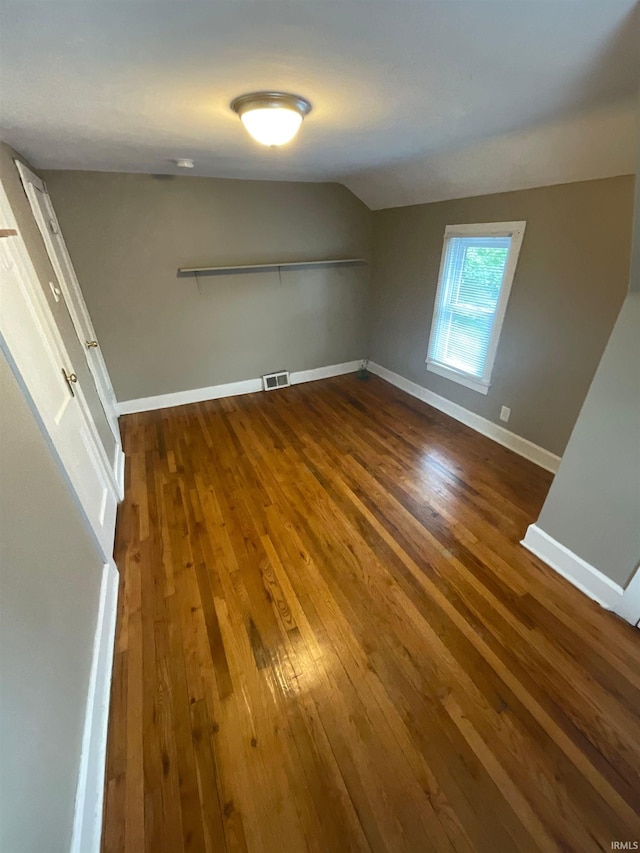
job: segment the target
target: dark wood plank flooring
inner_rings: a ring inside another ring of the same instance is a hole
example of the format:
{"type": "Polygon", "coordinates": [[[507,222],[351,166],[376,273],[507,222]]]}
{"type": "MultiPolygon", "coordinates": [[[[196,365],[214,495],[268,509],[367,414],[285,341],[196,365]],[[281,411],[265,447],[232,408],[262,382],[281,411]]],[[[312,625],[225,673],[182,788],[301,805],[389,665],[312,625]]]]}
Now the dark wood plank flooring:
{"type": "Polygon", "coordinates": [[[116,557],[122,575],[110,720],[103,851],[126,853],[360,851],[610,851],[612,841],[640,840],[640,634],[584,597],[517,544],[543,503],[552,475],[376,378],[365,384],[350,376],[280,390],[125,417],[126,497],[119,514],[116,557]]]}

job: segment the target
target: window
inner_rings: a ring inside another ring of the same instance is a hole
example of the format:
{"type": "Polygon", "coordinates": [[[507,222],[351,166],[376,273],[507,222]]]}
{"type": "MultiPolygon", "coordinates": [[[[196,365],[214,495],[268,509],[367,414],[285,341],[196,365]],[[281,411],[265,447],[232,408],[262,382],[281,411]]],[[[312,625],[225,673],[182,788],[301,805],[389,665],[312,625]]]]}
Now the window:
{"type": "Polygon", "coordinates": [[[476,225],[446,226],[444,244],[427,357],[427,369],[487,395],[502,324],[526,222],[508,222],[476,225]]]}

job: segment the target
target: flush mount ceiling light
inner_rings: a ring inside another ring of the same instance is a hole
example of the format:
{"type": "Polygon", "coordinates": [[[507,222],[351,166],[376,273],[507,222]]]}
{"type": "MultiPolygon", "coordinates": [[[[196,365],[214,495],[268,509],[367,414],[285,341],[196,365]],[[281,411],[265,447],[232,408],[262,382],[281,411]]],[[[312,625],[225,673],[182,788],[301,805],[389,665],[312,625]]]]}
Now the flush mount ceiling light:
{"type": "Polygon", "coordinates": [[[311,111],[311,103],[300,96],[278,92],[256,92],[243,95],[233,100],[230,106],[239,116],[250,135],[261,144],[272,147],[284,145],[293,139],[299,129],[304,117],[311,111]]]}

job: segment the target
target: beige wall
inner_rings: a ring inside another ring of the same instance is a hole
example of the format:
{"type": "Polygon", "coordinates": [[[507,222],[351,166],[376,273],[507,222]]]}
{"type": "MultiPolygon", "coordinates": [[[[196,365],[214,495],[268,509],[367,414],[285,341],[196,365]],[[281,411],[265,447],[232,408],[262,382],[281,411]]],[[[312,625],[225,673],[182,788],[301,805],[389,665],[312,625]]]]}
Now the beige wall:
{"type": "Polygon", "coordinates": [[[109,460],[113,460],[115,451],[115,442],[105,415],[90,372],[83,348],[80,344],[64,301],[56,302],[49,286],[50,281],[56,281],[56,277],[18,174],[14,158],[19,158],[31,168],[26,160],[5,144],[0,142],[0,180],[5,190],[20,232],[23,238],[58,329],[71,360],[71,365],[65,365],[66,369],[77,374],[99,435],[107,453],[109,460]]]}
{"type": "Polygon", "coordinates": [[[506,428],[561,456],[624,298],[628,283],[634,178],[629,176],[379,211],[372,214],[344,188],[333,184],[310,184],[57,171],[44,172],[120,401],[247,379],[275,369],[303,370],[365,356],[498,424],[502,404],[513,410],[506,428]],[[527,227],[498,350],[488,396],[426,371],[425,358],[445,226],[449,224],[526,219],[527,227]],[[267,259],[369,255],[373,219],[373,252],[370,290],[368,268],[306,270],[179,278],[178,266],[259,261],[267,259]]]}
{"type": "Polygon", "coordinates": [[[616,178],[576,183],[374,212],[374,246],[369,357],[376,362],[498,424],[502,404],[513,410],[506,428],[561,456],[628,288],[634,185],[633,175],[616,178]],[[527,227],[501,336],[489,392],[487,397],[426,370],[425,360],[445,225],[526,219],[527,227]]]}
{"type": "Polygon", "coordinates": [[[56,171],[43,173],[85,296],[119,401],[253,378],[277,369],[303,370],[365,357],[369,268],[326,268],[218,276],[178,277],[177,267],[277,260],[369,256],[372,213],[344,187],[334,184],[241,181],[203,178],[56,171]]]}
{"type": "Polygon", "coordinates": [[[640,291],[640,177],[637,176],[640,174],[640,146],[639,144],[638,163],[638,167],[639,171],[636,177],[635,190],[635,209],[634,214],[633,237],[630,284],[630,291],[640,291]]]}
{"type": "Polygon", "coordinates": [[[573,431],[559,470],[548,494],[537,525],[554,539],[625,588],[640,558],[640,292],[632,290],[626,298],[573,431]]]}
{"type": "Polygon", "coordinates": [[[102,567],[67,488],[2,351],[0,355],[0,666],[0,849],[9,853],[66,853],[70,845],[81,744],[98,607],[102,567]]]}
{"type": "MultiPolygon", "coordinates": [[[[624,588],[630,582],[640,557],[640,179],[636,179],[634,217],[629,290],[574,427],[561,464],[536,524],[554,539],[624,588]]],[[[638,172],[640,176],[640,148],[638,154],[638,172]]]]}

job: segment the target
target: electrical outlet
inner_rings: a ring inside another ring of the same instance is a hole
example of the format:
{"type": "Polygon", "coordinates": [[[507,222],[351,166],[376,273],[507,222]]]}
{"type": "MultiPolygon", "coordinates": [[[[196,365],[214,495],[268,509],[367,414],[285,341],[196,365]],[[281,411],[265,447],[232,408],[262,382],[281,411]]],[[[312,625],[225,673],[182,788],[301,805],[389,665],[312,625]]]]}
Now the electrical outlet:
{"type": "Polygon", "coordinates": [[[502,406],[500,412],[500,416],[499,416],[501,421],[508,422],[510,417],[511,411],[510,407],[502,406]]]}

